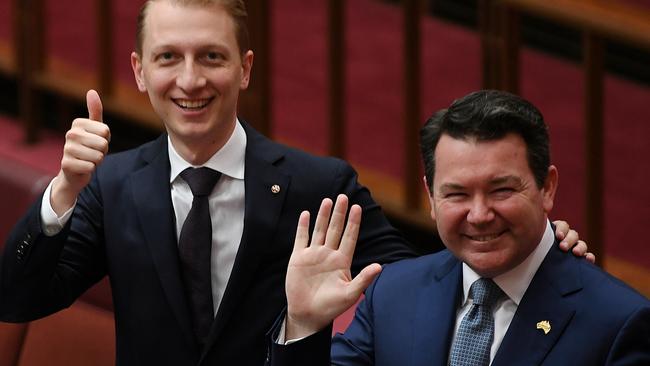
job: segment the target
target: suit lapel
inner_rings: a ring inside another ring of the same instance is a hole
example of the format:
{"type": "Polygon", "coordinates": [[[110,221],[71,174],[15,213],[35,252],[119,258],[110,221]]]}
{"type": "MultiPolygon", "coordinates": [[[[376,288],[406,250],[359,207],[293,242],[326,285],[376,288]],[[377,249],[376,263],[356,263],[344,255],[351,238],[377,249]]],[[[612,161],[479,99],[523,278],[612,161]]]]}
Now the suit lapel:
{"type": "Polygon", "coordinates": [[[456,316],[456,310],[462,297],[462,267],[459,261],[450,253],[446,252],[446,257],[440,266],[434,270],[435,276],[430,285],[423,288],[417,302],[415,316],[414,338],[415,342],[412,362],[408,363],[414,365],[447,365],[447,359],[456,316]]]}
{"type": "Polygon", "coordinates": [[[242,238],[228,284],[211,330],[208,341],[209,345],[215,342],[233,312],[240,303],[251,282],[262,257],[263,251],[275,232],[290,182],[290,177],[281,172],[274,164],[282,158],[283,152],[265,138],[249,128],[246,124],[242,123],[247,133],[247,142],[245,166],[245,214],[242,238]],[[280,187],[279,191],[272,191],[274,184],[280,187]]]}
{"type": "Polygon", "coordinates": [[[525,363],[532,365],[541,364],[548,353],[556,343],[564,330],[570,323],[576,310],[574,304],[566,298],[571,294],[580,291],[582,287],[579,268],[575,263],[576,258],[559,250],[556,242],[546,257],[529,286],[518,308],[492,364],[493,366],[525,363]],[[538,323],[547,321],[551,329],[546,333],[538,327],[538,323]]]}
{"type": "Polygon", "coordinates": [[[178,321],[184,337],[191,346],[196,347],[196,343],[191,329],[191,321],[181,276],[175,231],[174,214],[170,192],[169,179],[170,169],[167,148],[167,138],[164,134],[151,146],[141,154],[147,164],[142,168],[131,175],[130,180],[135,206],[145,239],[151,254],[167,299],[178,321]]]}

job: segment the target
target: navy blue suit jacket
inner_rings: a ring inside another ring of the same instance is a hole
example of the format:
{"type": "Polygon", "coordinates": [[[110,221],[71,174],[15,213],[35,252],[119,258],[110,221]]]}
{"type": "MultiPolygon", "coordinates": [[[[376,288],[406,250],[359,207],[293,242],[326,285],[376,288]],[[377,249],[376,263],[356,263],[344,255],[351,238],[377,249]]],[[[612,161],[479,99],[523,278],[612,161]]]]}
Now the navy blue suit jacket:
{"type": "MultiPolygon", "coordinates": [[[[650,365],[650,301],[619,281],[586,261],[560,251],[556,244],[547,255],[527,290],[491,365],[650,365]],[[537,328],[536,323],[548,320],[552,328],[548,334],[537,328]]],[[[355,318],[345,333],[334,336],[331,349],[332,365],[447,365],[457,310],[462,300],[462,264],[447,250],[440,253],[387,265],[366,292],[366,296],[357,309],[355,318]]],[[[319,349],[326,334],[322,332],[296,344],[288,346],[272,346],[272,365],[328,364],[319,349]],[[312,356],[320,354],[316,361],[312,356]]]]}
{"type": "Polygon", "coordinates": [[[40,199],[9,236],[0,266],[0,320],[15,322],[30,321],[50,314],[68,306],[89,287],[106,275],[110,277],[115,312],[118,365],[262,365],[266,355],[265,334],[286,303],[284,288],[286,268],[293,244],[298,216],[302,210],[317,211],[322,199],[344,193],[364,208],[362,231],[354,265],[358,269],[374,261],[387,262],[414,255],[397,231],[391,227],[366,189],[357,183],[356,174],[348,164],[338,159],[317,157],[271,142],[244,123],[247,139],[245,163],[245,214],[243,234],[230,279],[211,331],[207,348],[200,354],[192,335],[190,316],[181,278],[169,181],[170,171],[166,135],[133,150],[107,156],[79,197],[71,220],[59,235],[50,238],[42,234],[40,224],[40,199]],[[276,184],[282,188],[278,194],[272,193],[271,187],[276,184]]]}

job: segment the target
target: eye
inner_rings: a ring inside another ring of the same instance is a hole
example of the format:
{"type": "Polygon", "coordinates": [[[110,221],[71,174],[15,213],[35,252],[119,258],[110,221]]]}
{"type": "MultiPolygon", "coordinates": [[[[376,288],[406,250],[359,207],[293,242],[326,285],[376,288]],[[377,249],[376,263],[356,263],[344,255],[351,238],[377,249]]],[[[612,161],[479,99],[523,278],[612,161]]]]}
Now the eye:
{"type": "Polygon", "coordinates": [[[174,53],[167,51],[168,52],[163,52],[159,54],[156,56],[156,60],[161,63],[166,64],[171,62],[176,59],[174,53]]]}
{"type": "Polygon", "coordinates": [[[494,189],[492,192],[492,194],[497,196],[498,197],[504,197],[502,198],[508,197],[514,193],[515,193],[515,189],[511,187],[499,187],[501,188],[494,189]]]}
{"type": "Polygon", "coordinates": [[[221,53],[213,51],[212,51],[205,53],[205,59],[210,62],[220,62],[224,60],[226,58],[221,53]]]}
{"type": "Polygon", "coordinates": [[[444,193],[443,196],[446,199],[461,199],[464,197],[466,197],[466,194],[462,192],[446,192],[448,193],[444,193]]]}

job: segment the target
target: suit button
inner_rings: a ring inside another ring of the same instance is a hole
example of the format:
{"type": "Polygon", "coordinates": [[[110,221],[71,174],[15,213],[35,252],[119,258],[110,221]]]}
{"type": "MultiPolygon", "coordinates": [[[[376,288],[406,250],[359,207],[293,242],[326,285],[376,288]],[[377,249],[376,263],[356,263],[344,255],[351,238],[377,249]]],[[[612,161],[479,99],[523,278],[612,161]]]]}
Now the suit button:
{"type": "Polygon", "coordinates": [[[29,244],[31,243],[26,240],[23,240],[22,245],[27,246],[31,245],[29,244]]]}

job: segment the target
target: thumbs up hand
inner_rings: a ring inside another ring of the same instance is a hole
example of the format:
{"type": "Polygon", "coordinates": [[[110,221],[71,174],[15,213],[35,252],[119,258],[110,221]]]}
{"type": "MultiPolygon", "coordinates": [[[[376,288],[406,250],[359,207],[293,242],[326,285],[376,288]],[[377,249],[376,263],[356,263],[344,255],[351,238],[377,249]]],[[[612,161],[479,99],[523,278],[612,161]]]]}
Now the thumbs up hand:
{"type": "Polygon", "coordinates": [[[110,129],[103,121],[103,109],[101,100],[96,90],[88,90],[86,97],[89,118],[76,118],[72,123],[71,129],[65,135],[65,142],[60,171],[53,183],[50,199],[51,206],[59,216],[72,207],[79,193],[89,182],[92,174],[96,168],[103,160],[108,151],[110,136],[110,129]]]}

